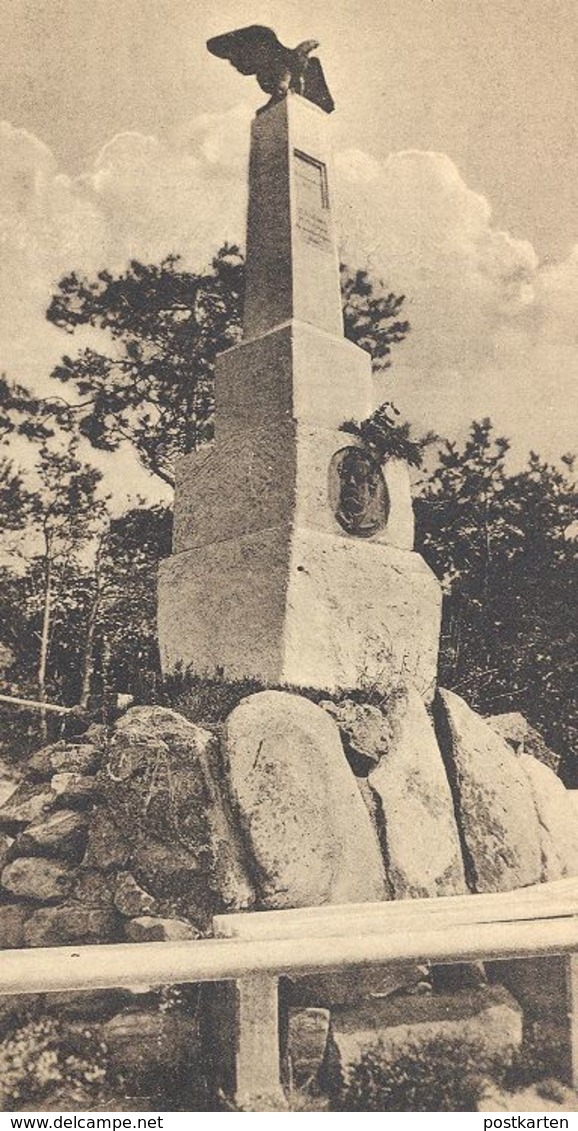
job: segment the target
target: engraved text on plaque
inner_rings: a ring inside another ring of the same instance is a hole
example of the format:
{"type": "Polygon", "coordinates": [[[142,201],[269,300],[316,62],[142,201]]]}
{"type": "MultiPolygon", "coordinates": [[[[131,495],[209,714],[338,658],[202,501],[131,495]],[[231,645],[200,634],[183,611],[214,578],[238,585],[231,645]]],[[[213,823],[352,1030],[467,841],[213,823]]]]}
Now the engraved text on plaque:
{"type": "Polygon", "coordinates": [[[331,238],[329,222],[329,204],[327,180],[327,172],[325,164],[298,150],[294,150],[294,165],[297,211],[297,226],[305,241],[314,246],[331,249],[331,238]]]}

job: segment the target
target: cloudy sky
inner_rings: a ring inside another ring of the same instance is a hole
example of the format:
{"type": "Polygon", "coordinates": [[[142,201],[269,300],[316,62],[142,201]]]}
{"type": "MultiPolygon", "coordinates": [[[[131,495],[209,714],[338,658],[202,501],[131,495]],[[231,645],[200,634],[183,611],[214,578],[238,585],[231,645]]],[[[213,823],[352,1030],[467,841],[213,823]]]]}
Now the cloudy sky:
{"type": "Polygon", "coordinates": [[[412,334],[400,348],[381,398],[392,395],[415,423],[458,437],[475,416],[491,415],[500,430],[512,437],[519,461],[531,447],[551,458],[576,447],[576,378],[578,371],[578,24],[575,0],[306,0],[220,0],[2,0],[0,19],[3,58],[0,119],[0,370],[37,388],[49,388],[51,368],[72,343],[43,317],[53,287],[64,272],[122,268],[130,256],[152,261],[176,251],[189,267],[202,267],[225,238],[243,242],[248,122],[263,98],[256,84],[205,52],[206,37],[254,22],[271,24],[286,44],[316,36],[338,110],[332,117],[343,254],[352,263],[368,263],[396,293],[405,293],[412,334]]]}

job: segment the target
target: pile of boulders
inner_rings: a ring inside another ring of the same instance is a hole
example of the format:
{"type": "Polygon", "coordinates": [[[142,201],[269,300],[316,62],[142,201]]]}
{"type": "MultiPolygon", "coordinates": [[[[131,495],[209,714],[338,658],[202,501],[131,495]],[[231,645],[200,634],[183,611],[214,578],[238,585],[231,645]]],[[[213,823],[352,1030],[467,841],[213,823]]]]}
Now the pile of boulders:
{"type": "MultiPolygon", "coordinates": [[[[162,706],[132,707],[109,732],[93,724],[81,738],[47,746],[31,758],[22,781],[0,809],[0,947],[13,947],[199,938],[210,933],[213,915],[224,912],[505,891],[578,873],[578,834],[572,805],[561,782],[547,766],[522,750],[517,724],[480,719],[456,694],[440,690],[431,709],[412,688],[397,687],[379,705],[348,696],[316,702],[288,691],[264,691],[245,697],[220,725],[201,726],[162,706]]],[[[305,1059],[332,1016],[344,1049],[361,1046],[370,1028],[399,1006],[383,1006],[385,998],[435,989],[427,970],[415,968],[353,976],[326,975],[286,986],[295,1059],[305,1059]]],[[[106,1028],[104,1041],[129,1061],[148,1034],[168,1048],[172,1064],[191,1041],[185,1013],[162,1014],[154,1002],[134,998],[129,989],[85,995],[56,995],[63,1008],[88,1014],[106,1028]]],[[[478,1012],[494,1008],[493,991],[476,986],[478,1012]]],[[[521,1033],[516,1007],[512,1004],[512,1030],[521,1033]]],[[[431,1033],[421,1005],[411,1007],[431,1033]]]]}
{"type": "MultiPolygon", "coordinates": [[[[61,741],[40,750],[28,761],[22,781],[0,808],[0,948],[11,948],[196,938],[210,930],[213,912],[227,910],[229,898],[237,911],[253,898],[250,887],[243,897],[243,876],[234,869],[234,850],[212,794],[209,766],[216,737],[175,714],[146,708],[123,717],[111,734],[95,724],[73,742],[61,741]]],[[[117,989],[0,998],[0,1041],[38,1016],[56,1017],[68,1043],[89,1027],[94,1047],[105,1047],[111,1074],[129,1093],[146,1094],[197,1079],[203,1062],[199,1052],[199,1003],[202,987],[193,986],[174,989],[126,987],[117,989]]],[[[42,1106],[69,1107],[70,1097],[45,1098],[42,1106]]]]}
{"type": "Polygon", "coordinates": [[[92,812],[101,799],[96,776],[104,756],[104,731],[93,726],[84,739],[71,744],[60,742],[37,752],[28,762],[24,779],[0,808],[1,870],[0,942],[3,947],[54,945],[70,941],[107,941],[118,936],[118,924],[111,895],[103,875],[80,868],[86,849],[92,812]]]}
{"type": "Polygon", "coordinates": [[[534,756],[519,752],[455,693],[440,690],[429,710],[415,689],[398,686],[380,707],[348,698],[314,703],[302,696],[279,691],[262,692],[245,698],[226,719],[221,734],[221,787],[225,789],[245,850],[248,871],[255,885],[257,907],[268,909],[354,901],[415,898],[510,890],[578,873],[578,836],[572,803],[559,778],[534,756]]]}
{"type": "Polygon", "coordinates": [[[110,731],[93,724],[82,737],[45,747],[30,758],[22,781],[0,809],[0,944],[5,947],[64,945],[70,943],[191,938],[210,933],[213,914],[228,910],[267,909],[508,890],[578,873],[578,834],[572,805],[562,783],[548,767],[508,742],[489,721],[481,718],[454,693],[439,691],[431,712],[414,689],[397,689],[381,707],[345,698],[315,703],[301,695],[269,690],[245,697],[220,726],[202,727],[165,707],[132,707],[110,731]]]}
{"type": "Polygon", "coordinates": [[[232,906],[237,910],[253,900],[251,888],[235,865],[234,845],[215,798],[209,765],[216,737],[172,712],[151,708],[136,709],[123,717],[108,737],[104,728],[92,725],[82,738],[45,747],[29,760],[24,779],[0,809],[0,945],[4,947],[47,946],[128,940],[143,941],[195,938],[209,930],[213,914],[232,906]]]}

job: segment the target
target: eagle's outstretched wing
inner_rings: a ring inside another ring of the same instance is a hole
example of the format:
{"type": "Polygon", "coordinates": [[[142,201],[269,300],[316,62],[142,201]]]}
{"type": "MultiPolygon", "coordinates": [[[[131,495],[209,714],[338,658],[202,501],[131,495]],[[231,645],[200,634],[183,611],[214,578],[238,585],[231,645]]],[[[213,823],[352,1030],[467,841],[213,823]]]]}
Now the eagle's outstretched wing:
{"type": "Polygon", "coordinates": [[[220,58],[227,59],[241,74],[252,75],[271,63],[277,56],[285,51],[272,29],[261,25],[252,25],[208,40],[207,45],[209,52],[220,58]]]}
{"type": "Polygon", "coordinates": [[[306,98],[328,113],[332,112],[335,106],[334,102],[326,82],[321,62],[318,58],[314,57],[309,59],[305,74],[304,89],[303,93],[306,98]]]}

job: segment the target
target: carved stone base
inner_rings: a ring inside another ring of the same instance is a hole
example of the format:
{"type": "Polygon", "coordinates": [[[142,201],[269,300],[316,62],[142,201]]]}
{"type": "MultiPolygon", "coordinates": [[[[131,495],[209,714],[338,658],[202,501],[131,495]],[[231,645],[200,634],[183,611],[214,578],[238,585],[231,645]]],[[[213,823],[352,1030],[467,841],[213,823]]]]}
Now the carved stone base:
{"type": "Polygon", "coordinates": [[[343,690],[378,688],[385,691],[401,678],[415,686],[427,702],[432,698],[435,685],[441,605],[441,588],[420,555],[394,547],[287,525],[181,552],[162,563],[159,581],[159,638],[164,671],[172,671],[180,664],[205,677],[220,674],[230,680],[253,678],[268,686],[314,688],[333,693],[343,690]]]}

